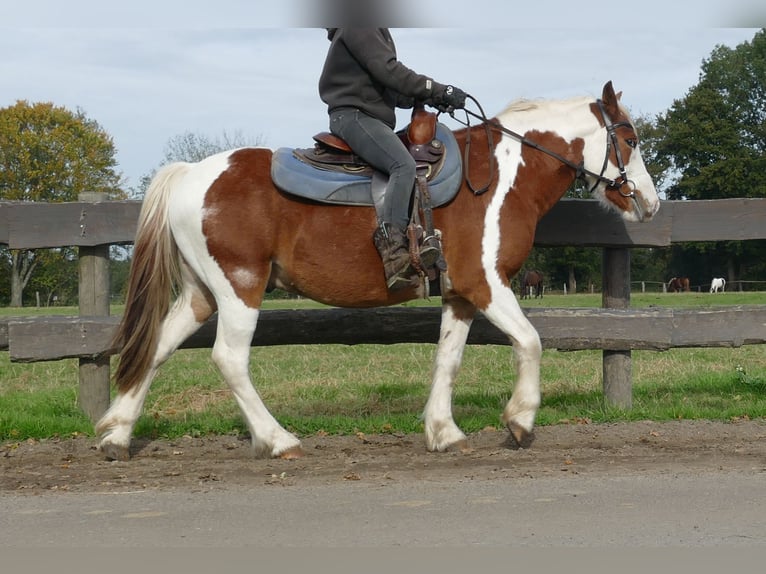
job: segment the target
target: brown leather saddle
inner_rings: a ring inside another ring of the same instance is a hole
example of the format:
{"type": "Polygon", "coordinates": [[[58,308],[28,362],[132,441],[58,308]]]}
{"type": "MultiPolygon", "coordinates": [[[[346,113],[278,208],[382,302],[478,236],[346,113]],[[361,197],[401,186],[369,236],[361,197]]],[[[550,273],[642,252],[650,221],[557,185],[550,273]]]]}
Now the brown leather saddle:
{"type": "MultiPolygon", "coordinates": [[[[396,133],[415,160],[418,173],[423,175],[427,181],[433,178],[441,169],[444,159],[444,144],[436,137],[437,115],[422,108],[415,108],[408,128],[396,133]]],[[[320,132],[313,137],[315,144],[313,148],[293,150],[297,158],[317,168],[371,177],[374,171],[363,159],[356,155],[343,139],[329,132],[320,132]]]]}

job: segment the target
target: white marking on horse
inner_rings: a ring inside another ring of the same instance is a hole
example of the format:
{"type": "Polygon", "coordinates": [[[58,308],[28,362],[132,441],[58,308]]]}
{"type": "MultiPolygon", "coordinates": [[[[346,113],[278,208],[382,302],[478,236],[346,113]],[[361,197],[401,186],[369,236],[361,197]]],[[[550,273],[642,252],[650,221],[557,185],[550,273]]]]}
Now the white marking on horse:
{"type": "Polygon", "coordinates": [[[249,288],[255,286],[257,281],[257,277],[251,270],[244,268],[240,267],[233,271],[231,279],[235,282],[242,288],[249,288]]]}

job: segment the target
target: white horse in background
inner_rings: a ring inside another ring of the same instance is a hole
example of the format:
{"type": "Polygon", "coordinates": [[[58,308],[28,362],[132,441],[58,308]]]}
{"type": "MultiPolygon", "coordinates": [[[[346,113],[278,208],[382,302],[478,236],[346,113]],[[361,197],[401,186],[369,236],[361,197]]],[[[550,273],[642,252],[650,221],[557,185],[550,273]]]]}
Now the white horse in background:
{"type": "Polygon", "coordinates": [[[719,289],[723,292],[725,292],[725,286],[726,282],[724,278],[713,278],[710,288],[710,293],[718,293],[719,289]]]}

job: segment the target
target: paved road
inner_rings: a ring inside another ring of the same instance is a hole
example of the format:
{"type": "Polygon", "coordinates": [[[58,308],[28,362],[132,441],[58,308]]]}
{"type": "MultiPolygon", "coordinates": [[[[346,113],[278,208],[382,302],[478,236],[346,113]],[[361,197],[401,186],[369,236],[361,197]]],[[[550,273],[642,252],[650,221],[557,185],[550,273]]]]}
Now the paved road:
{"type": "Polygon", "coordinates": [[[305,487],[279,485],[193,492],[159,491],[72,493],[58,492],[35,495],[0,494],[0,546],[85,547],[240,547],[249,546],[344,547],[513,546],[550,547],[647,546],[651,547],[766,546],[766,478],[762,473],[744,474],[713,473],[696,475],[655,474],[633,477],[573,476],[475,481],[397,483],[374,485],[349,482],[332,485],[305,487]]]}

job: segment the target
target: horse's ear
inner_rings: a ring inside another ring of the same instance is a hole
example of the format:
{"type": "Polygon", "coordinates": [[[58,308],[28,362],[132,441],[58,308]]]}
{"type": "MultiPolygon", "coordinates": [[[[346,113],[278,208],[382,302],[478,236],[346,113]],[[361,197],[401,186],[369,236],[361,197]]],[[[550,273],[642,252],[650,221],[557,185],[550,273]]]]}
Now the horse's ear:
{"type": "Polygon", "coordinates": [[[606,108],[611,113],[616,113],[618,107],[618,102],[622,94],[622,92],[616,95],[611,80],[604,85],[602,96],[602,100],[606,108]]]}

